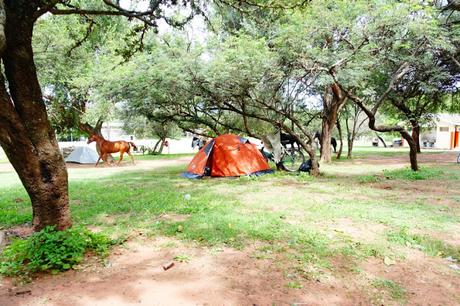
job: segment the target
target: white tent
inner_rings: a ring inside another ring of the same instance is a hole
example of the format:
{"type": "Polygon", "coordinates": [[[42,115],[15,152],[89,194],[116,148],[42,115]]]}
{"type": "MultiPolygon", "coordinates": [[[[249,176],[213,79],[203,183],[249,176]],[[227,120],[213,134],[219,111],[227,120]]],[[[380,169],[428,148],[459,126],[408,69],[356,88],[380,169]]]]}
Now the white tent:
{"type": "Polygon", "coordinates": [[[92,164],[96,163],[99,157],[98,153],[92,149],[88,147],[84,146],[79,146],[81,147],[76,147],[72,152],[65,160],[67,162],[71,162],[85,164],[92,164]]]}

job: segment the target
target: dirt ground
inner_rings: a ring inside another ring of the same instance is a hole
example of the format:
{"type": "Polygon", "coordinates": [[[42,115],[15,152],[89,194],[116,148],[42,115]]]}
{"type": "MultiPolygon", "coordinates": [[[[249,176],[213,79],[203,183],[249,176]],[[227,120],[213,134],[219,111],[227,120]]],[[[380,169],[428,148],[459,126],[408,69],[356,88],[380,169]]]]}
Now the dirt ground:
{"type": "MultiPolygon", "coordinates": [[[[358,268],[361,272],[359,278],[352,276],[348,266],[337,259],[330,275],[305,281],[302,288],[287,288],[288,277],[278,259],[254,259],[255,246],[249,246],[242,250],[227,248],[209,248],[184,243],[172,238],[145,238],[140,232],[136,237],[112,251],[110,256],[104,263],[90,262],[76,270],[56,275],[42,275],[31,283],[24,285],[17,284],[11,279],[0,279],[0,306],[33,305],[74,306],[95,305],[260,305],[394,305],[396,302],[388,302],[387,293],[369,285],[370,280],[377,278],[388,279],[402,285],[407,292],[406,298],[396,304],[421,305],[460,305],[460,274],[449,268],[449,262],[442,258],[431,257],[417,250],[411,250],[406,255],[406,260],[397,260],[394,264],[386,265],[377,258],[366,259],[358,268]],[[163,267],[173,262],[174,266],[166,271],[163,267]]],[[[123,168],[141,169],[186,163],[190,158],[186,157],[174,160],[140,161],[134,166],[124,163],[123,168]]],[[[355,226],[348,220],[338,220],[337,229],[344,231],[353,226],[353,236],[364,239],[373,233],[355,226]]],[[[425,163],[452,163],[455,153],[422,155],[420,160],[425,163]]],[[[408,163],[401,158],[366,157],[366,163],[408,163]]],[[[89,166],[70,165],[69,168],[94,168],[89,166]]],[[[9,165],[0,164],[3,169],[9,165]]],[[[375,228],[375,233],[383,229],[375,228]]]]}
{"type": "Polygon", "coordinates": [[[137,239],[114,251],[104,266],[94,263],[88,267],[82,267],[82,271],[72,271],[56,276],[43,275],[37,283],[16,287],[11,280],[3,282],[0,288],[0,305],[92,305],[96,306],[109,305],[290,305],[332,305],[366,305],[366,299],[354,288],[347,289],[341,285],[324,283],[313,281],[310,287],[301,290],[286,288],[285,275],[269,260],[255,260],[251,258],[252,248],[247,248],[244,252],[227,248],[209,249],[185,246],[179,242],[163,238],[155,240],[137,239]],[[181,262],[173,259],[179,254],[187,254],[189,262],[181,262]],[[165,272],[163,267],[174,261],[174,266],[165,272]],[[175,247],[162,247],[172,243],[175,247]]]}
{"type": "MultiPolygon", "coordinates": [[[[192,156],[187,156],[174,159],[145,160],[136,160],[133,165],[130,160],[124,159],[120,165],[121,166],[114,165],[112,166],[101,164],[96,167],[92,164],[65,163],[70,172],[74,169],[83,169],[91,171],[100,171],[100,169],[104,169],[110,171],[117,171],[118,168],[123,171],[128,170],[136,170],[153,169],[157,168],[170,166],[187,163],[192,159],[192,156]]],[[[0,163],[0,172],[7,172],[14,171],[13,166],[9,163],[0,163]]]]}
{"type": "Polygon", "coordinates": [[[364,262],[360,268],[364,270],[362,282],[347,282],[350,272],[337,261],[335,269],[340,276],[328,276],[308,281],[302,289],[286,288],[286,277],[279,266],[270,259],[254,259],[252,255],[255,249],[249,247],[242,251],[226,248],[209,249],[196,246],[185,245],[178,241],[164,238],[152,239],[138,238],[132,240],[126,245],[115,250],[105,263],[89,263],[78,270],[66,272],[56,276],[44,275],[34,282],[26,285],[15,285],[12,280],[3,280],[0,284],[0,306],[39,305],[71,306],[156,305],[371,305],[393,305],[385,303],[384,294],[375,288],[369,288],[365,283],[376,277],[391,279],[403,284],[408,291],[408,305],[458,305],[456,297],[460,291],[460,278],[449,271],[442,259],[434,259],[416,251],[408,255],[410,263],[399,263],[389,267],[374,259],[364,262]],[[173,258],[184,253],[187,260],[183,262],[173,258]],[[175,266],[165,271],[163,267],[173,262],[175,266]]]}

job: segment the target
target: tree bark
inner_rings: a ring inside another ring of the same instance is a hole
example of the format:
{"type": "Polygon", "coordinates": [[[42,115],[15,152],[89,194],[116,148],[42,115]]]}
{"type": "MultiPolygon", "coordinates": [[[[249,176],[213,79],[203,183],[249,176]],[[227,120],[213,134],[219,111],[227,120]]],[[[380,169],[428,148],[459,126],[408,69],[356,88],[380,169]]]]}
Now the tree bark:
{"type": "Polygon", "coordinates": [[[327,163],[331,162],[332,158],[331,149],[331,145],[332,131],[337,121],[338,114],[343,106],[346,102],[347,98],[337,84],[332,85],[327,87],[323,99],[322,129],[320,141],[320,151],[321,161],[327,163]]]}
{"type": "Polygon", "coordinates": [[[349,140],[347,143],[348,152],[347,153],[347,159],[352,159],[353,144],[353,140],[349,140]]]}
{"type": "Polygon", "coordinates": [[[387,146],[384,140],[381,136],[376,133],[377,138],[381,141],[384,147],[387,148],[387,146]]]}
{"type": "MultiPolygon", "coordinates": [[[[375,112],[379,109],[374,107],[373,111],[369,110],[358,97],[350,94],[350,98],[365,112],[369,119],[368,126],[369,124],[369,128],[377,132],[399,132],[404,139],[408,142],[410,148],[410,152],[409,157],[410,157],[411,169],[414,171],[418,171],[417,153],[415,141],[413,140],[411,136],[403,127],[399,126],[382,126],[384,125],[377,126],[376,123],[375,112]]],[[[380,140],[380,136],[378,136],[380,140]]]]}
{"type": "Polygon", "coordinates": [[[6,81],[2,73],[0,77],[0,143],[8,158],[18,174],[32,202],[33,224],[35,230],[40,230],[46,226],[52,225],[60,229],[71,227],[71,221],[68,194],[68,182],[67,171],[54,132],[50,126],[37,77],[33,56],[32,43],[32,35],[34,20],[34,13],[38,8],[36,3],[24,0],[5,2],[4,12],[6,17],[4,30],[5,44],[1,52],[1,57],[4,62],[6,81]]]}
{"type": "Polygon", "coordinates": [[[165,143],[165,140],[167,139],[164,138],[159,139],[161,140],[160,148],[159,148],[158,152],[161,156],[165,143]]]}
{"type": "Polygon", "coordinates": [[[159,139],[154,146],[153,150],[153,154],[156,154],[157,150],[157,149],[159,145],[162,140],[160,139],[159,139]]]}
{"type": "Polygon", "coordinates": [[[421,153],[420,140],[420,127],[417,122],[412,121],[411,123],[412,127],[412,139],[414,140],[416,148],[416,152],[419,153],[421,153]]]}
{"type": "Polygon", "coordinates": [[[341,158],[341,156],[343,148],[343,139],[342,130],[340,122],[340,119],[338,119],[336,124],[339,135],[339,144],[340,142],[339,148],[337,152],[336,158],[339,159],[341,158]]]}
{"type": "Polygon", "coordinates": [[[416,143],[409,133],[405,131],[401,131],[400,133],[402,137],[406,140],[410,148],[410,152],[409,154],[410,158],[411,168],[413,171],[418,171],[419,169],[417,159],[417,148],[416,143]]]}
{"type": "Polygon", "coordinates": [[[417,119],[419,119],[421,114],[425,112],[423,108],[423,107],[415,111],[412,111],[406,104],[404,99],[399,100],[395,99],[391,99],[392,104],[405,115],[408,119],[412,127],[412,137],[415,142],[416,148],[417,153],[421,153],[420,142],[420,127],[417,119]]]}
{"type": "Polygon", "coordinates": [[[322,124],[322,131],[320,141],[320,155],[321,161],[327,163],[331,162],[332,158],[331,149],[331,141],[333,125],[329,122],[328,118],[323,117],[322,124]]]}

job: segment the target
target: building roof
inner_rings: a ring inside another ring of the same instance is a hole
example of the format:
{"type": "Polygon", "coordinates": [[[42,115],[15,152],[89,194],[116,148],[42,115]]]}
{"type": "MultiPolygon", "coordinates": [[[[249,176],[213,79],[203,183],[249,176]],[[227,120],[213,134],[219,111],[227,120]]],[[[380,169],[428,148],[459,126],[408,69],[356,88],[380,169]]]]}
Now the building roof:
{"type": "Polygon", "coordinates": [[[437,121],[440,122],[445,122],[449,124],[456,125],[460,125],[460,114],[453,114],[441,113],[443,114],[438,114],[434,116],[437,117],[437,121]]]}

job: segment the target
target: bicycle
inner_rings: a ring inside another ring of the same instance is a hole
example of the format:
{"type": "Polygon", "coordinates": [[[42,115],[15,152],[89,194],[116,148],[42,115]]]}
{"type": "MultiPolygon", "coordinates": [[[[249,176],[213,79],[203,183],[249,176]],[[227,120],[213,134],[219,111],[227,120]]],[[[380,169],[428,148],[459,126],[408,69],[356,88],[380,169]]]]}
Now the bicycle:
{"type": "Polygon", "coordinates": [[[296,148],[294,144],[291,144],[290,147],[284,146],[283,144],[284,151],[282,156],[281,163],[285,168],[284,170],[291,171],[289,172],[298,171],[300,167],[305,161],[305,157],[300,147],[296,148]]]}
{"type": "Polygon", "coordinates": [[[275,163],[278,170],[282,170],[291,172],[298,171],[300,167],[305,161],[305,157],[300,147],[300,146],[295,147],[295,144],[290,144],[282,143],[281,146],[282,149],[281,158],[279,162],[276,161],[273,153],[268,153],[270,152],[265,151],[263,147],[260,150],[263,155],[267,161],[271,161],[275,163]]]}

